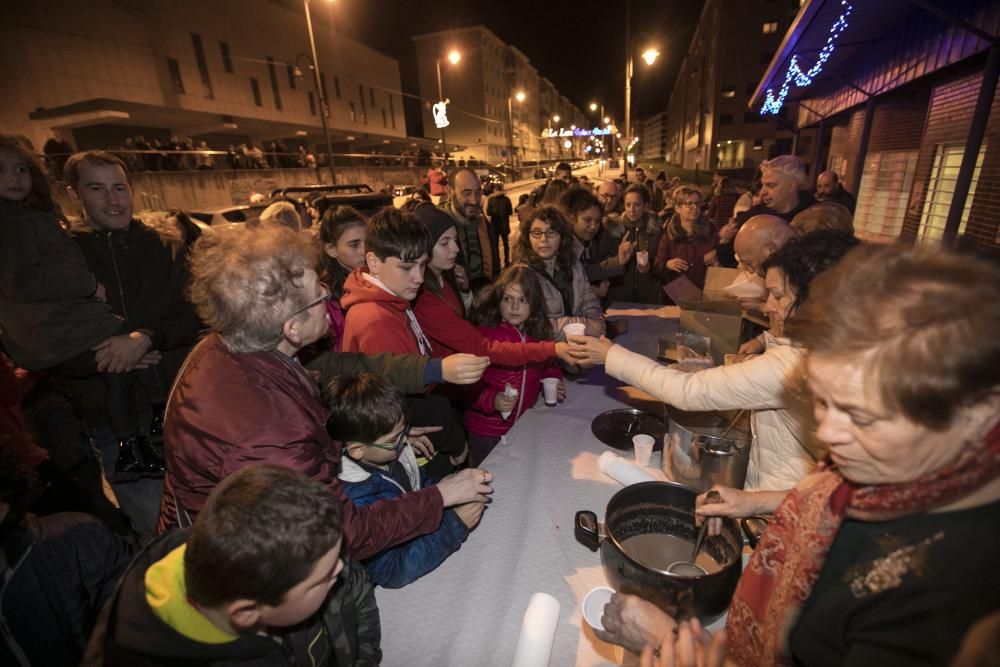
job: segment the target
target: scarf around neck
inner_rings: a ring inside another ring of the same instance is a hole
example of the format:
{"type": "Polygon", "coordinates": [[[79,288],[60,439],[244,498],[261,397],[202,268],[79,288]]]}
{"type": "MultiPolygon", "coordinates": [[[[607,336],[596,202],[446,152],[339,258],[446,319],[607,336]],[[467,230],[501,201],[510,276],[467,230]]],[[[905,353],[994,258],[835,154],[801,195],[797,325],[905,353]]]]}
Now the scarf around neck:
{"type": "Polygon", "coordinates": [[[842,522],[847,518],[869,522],[886,521],[913,514],[926,512],[953,502],[976,490],[1000,475],[1000,425],[999,421],[982,442],[967,446],[954,462],[919,479],[904,483],[888,485],[861,485],[848,481],[828,460],[820,465],[818,472],[803,479],[782,502],[752,556],[735,592],[726,625],[730,658],[743,667],[760,667],[789,664],[788,643],[791,632],[817,580],[842,522]]]}

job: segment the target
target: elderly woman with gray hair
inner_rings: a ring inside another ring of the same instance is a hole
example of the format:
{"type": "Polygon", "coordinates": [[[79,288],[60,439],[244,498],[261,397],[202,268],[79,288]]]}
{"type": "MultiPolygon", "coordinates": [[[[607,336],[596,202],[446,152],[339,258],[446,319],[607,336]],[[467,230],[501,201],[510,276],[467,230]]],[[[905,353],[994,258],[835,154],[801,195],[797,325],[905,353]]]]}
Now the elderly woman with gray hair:
{"type": "MultiPolygon", "coordinates": [[[[485,470],[464,470],[422,490],[366,508],[354,508],[337,481],[342,445],[330,437],[325,427],[328,414],[315,379],[295,358],[298,351],[327,333],[329,326],[325,305],[330,293],[317,278],[315,246],[301,235],[282,226],[263,225],[253,230],[238,225],[201,238],[191,256],[191,297],[210,332],[189,355],[169,397],[165,420],[167,471],[158,532],[187,523],[199,512],[213,488],[230,473],[251,463],[271,463],[288,467],[323,482],[344,504],[344,544],[351,557],[361,559],[438,528],[445,508],[486,499],[491,477],[485,470]]],[[[324,383],[335,375],[371,372],[388,378],[407,392],[421,391],[426,384],[444,381],[466,384],[477,381],[490,360],[469,355],[454,355],[439,361],[386,354],[374,356],[327,352],[315,364],[324,383]]],[[[412,428],[411,438],[422,435],[412,428]]]]}

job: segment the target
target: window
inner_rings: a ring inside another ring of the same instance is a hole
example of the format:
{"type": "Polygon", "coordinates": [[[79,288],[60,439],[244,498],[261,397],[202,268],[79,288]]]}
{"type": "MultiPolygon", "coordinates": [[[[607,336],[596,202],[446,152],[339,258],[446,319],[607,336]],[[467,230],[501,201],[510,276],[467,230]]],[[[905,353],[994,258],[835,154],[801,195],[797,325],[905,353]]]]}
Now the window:
{"type": "Polygon", "coordinates": [[[778,30],[778,25],[779,25],[777,21],[770,21],[762,23],[762,34],[775,34],[778,30]]]}
{"type": "MultiPolygon", "coordinates": [[[[327,91],[326,79],[324,73],[320,73],[320,86],[322,93],[322,98],[328,102],[329,102],[329,97],[327,91]]],[[[338,97],[339,100],[339,94],[338,97]]]]}
{"type": "Polygon", "coordinates": [[[766,65],[770,64],[770,63],[774,56],[774,52],[770,51],[765,51],[760,53],[760,64],[766,65]]]}
{"type": "Polygon", "coordinates": [[[725,125],[732,125],[734,121],[733,115],[728,113],[723,113],[725,114],[720,114],[719,118],[719,122],[720,126],[725,125]]]}
{"type": "Polygon", "coordinates": [[[762,123],[766,122],[760,115],[757,111],[748,111],[744,113],[743,120],[743,124],[755,124],[762,123]]]}
{"type": "Polygon", "coordinates": [[[219,43],[224,67],[225,71],[232,74],[234,71],[233,65],[228,44],[220,41],[219,43]]]}
{"type": "Polygon", "coordinates": [[[268,70],[274,101],[275,109],[282,110],[282,104],[275,64],[271,56],[267,56],[268,70]]]}
{"type": "Polygon", "coordinates": [[[758,138],[753,141],[753,150],[762,150],[763,148],[763,139],[758,138]]]}
{"type": "Polygon", "coordinates": [[[178,94],[185,94],[185,91],[181,75],[178,60],[171,58],[167,58],[168,67],[174,87],[175,92],[178,94]]]}
{"type": "Polygon", "coordinates": [[[251,88],[254,100],[256,106],[261,107],[263,106],[261,96],[258,80],[255,78],[250,78],[251,88]]]}
{"type": "Polygon", "coordinates": [[[295,90],[296,86],[295,67],[290,63],[286,65],[288,81],[290,89],[295,90]]]}
{"type": "Polygon", "coordinates": [[[308,91],[308,100],[310,112],[311,115],[316,115],[315,96],[312,91],[308,91]]]}
{"type": "Polygon", "coordinates": [[[735,88],[730,86],[731,87],[726,87],[722,89],[721,93],[721,97],[726,98],[734,98],[736,93],[735,88]]]}
{"type": "Polygon", "coordinates": [[[893,242],[898,238],[902,229],[917,159],[918,150],[870,153],[865,161],[864,170],[858,194],[854,220],[856,235],[861,239],[888,242],[893,242]]]}
{"type": "Polygon", "coordinates": [[[394,108],[394,101],[393,97],[390,93],[388,97],[389,99],[389,108],[391,120],[392,129],[396,129],[395,113],[394,108]]]}
{"type": "MultiPolygon", "coordinates": [[[[337,99],[340,100],[342,99],[340,85],[339,81],[339,77],[335,76],[334,78],[335,94],[337,99]]],[[[324,93],[324,97],[326,97],[325,92],[324,93]]],[[[324,86],[324,92],[325,88],[324,86]]]]}
{"type": "Polygon", "coordinates": [[[198,34],[192,33],[192,40],[203,89],[204,96],[209,99],[214,99],[214,94],[201,38],[198,34]]]}
{"type": "Polygon", "coordinates": [[[357,118],[355,104],[353,101],[349,102],[350,116],[351,122],[357,122],[357,118]]]}
{"type": "Polygon", "coordinates": [[[375,102],[374,90],[370,86],[369,90],[370,98],[370,104],[373,109],[374,109],[376,105],[375,102]]]}
{"type": "Polygon", "coordinates": [[[388,127],[388,122],[386,110],[383,108],[381,111],[382,116],[383,124],[384,127],[388,127]]]}
{"type": "Polygon", "coordinates": [[[758,82],[753,81],[746,83],[745,93],[748,95],[752,95],[756,91],[757,83],[758,82]]]}
{"type": "MultiPolygon", "coordinates": [[[[935,155],[918,231],[918,241],[922,243],[939,241],[942,237],[952,200],[956,181],[965,150],[964,145],[936,145],[935,155]]],[[[961,218],[958,235],[962,234],[965,230],[982,168],[985,152],[985,144],[979,151],[961,218]]]]}

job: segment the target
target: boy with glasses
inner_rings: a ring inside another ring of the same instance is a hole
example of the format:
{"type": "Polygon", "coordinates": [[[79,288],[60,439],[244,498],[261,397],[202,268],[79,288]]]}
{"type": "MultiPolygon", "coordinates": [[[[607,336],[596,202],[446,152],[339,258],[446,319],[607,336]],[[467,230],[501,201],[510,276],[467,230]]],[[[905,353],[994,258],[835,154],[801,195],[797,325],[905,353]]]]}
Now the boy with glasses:
{"type": "MultiPolygon", "coordinates": [[[[406,419],[403,396],[395,387],[379,376],[368,372],[356,376],[344,375],[336,377],[329,386],[331,412],[327,425],[329,433],[342,441],[345,453],[339,478],[347,495],[355,506],[366,506],[417,491],[431,482],[417,465],[416,456],[409,441],[416,438],[409,435],[410,425],[406,419]]],[[[440,526],[434,531],[376,554],[362,562],[369,575],[376,584],[389,588],[401,588],[434,569],[458,548],[482,516],[484,503],[472,502],[445,511],[440,526]]]]}

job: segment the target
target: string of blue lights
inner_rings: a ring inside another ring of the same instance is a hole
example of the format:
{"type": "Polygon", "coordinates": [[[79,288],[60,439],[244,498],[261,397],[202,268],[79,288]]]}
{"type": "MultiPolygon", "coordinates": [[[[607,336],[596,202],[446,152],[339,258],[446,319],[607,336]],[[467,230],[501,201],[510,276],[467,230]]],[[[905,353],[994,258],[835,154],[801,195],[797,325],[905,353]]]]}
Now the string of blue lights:
{"type": "Polygon", "coordinates": [[[851,13],[853,7],[845,0],[840,0],[843,10],[838,19],[830,28],[830,33],[823,48],[820,52],[816,63],[807,71],[803,71],[798,64],[798,59],[795,54],[791,57],[784,81],[776,97],[772,88],[768,88],[766,92],[766,98],[760,110],[760,115],[778,114],[789,92],[792,83],[801,88],[811,85],[816,76],[821,72],[825,64],[834,52],[836,40],[848,25],[847,19],[851,13]]]}

